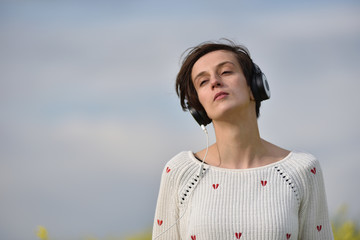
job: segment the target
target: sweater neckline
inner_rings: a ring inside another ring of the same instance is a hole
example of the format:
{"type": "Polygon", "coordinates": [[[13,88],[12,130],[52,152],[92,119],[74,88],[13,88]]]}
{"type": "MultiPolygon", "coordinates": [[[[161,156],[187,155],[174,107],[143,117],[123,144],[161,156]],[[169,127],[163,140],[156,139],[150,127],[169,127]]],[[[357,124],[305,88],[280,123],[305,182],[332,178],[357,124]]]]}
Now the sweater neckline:
{"type": "MultiPolygon", "coordinates": [[[[241,169],[235,169],[225,168],[209,165],[211,164],[204,163],[204,167],[213,169],[214,170],[226,172],[244,172],[261,170],[273,167],[274,166],[281,164],[285,162],[289,159],[291,158],[291,157],[294,153],[295,152],[291,151],[285,157],[277,161],[263,166],[251,168],[241,169]]],[[[202,164],[201,161],[202,160],[197,159],[192,151],[188,151],[188,154],[191,160],[200,166],[202,164]]]]}

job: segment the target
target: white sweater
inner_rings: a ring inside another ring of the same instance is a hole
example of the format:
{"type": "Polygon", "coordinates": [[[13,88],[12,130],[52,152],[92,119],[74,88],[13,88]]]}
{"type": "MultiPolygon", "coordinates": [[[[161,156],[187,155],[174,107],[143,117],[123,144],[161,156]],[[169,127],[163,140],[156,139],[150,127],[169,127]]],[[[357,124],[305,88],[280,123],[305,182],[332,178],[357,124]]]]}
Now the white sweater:
{"type": "Polygon", "coordinates": [[[246,169],[228,169],[216,167],[205,164],[202,169],[203,175],[198,176],[201,164],[190,151],[180,153],[170,160],[164,168],[158,198],[153,229],[153,239],[172,240],[230,240],[234,239],[249,240],[295,239],[312,240],[333,239],[332,231],[329,219],[323,178],[319,163],[311,154],[295,152],[291,152],[288,156],[277,162],[261,167],[246,169]]]}

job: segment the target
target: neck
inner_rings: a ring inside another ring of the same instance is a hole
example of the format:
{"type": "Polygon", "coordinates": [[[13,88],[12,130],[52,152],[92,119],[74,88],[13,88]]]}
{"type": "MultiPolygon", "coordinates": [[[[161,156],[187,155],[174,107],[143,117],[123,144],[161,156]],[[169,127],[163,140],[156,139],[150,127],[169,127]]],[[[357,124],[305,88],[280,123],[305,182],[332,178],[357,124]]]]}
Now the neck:
{"type": "Polygon", "coordinates": [[[216,138],[216,144],[219,157],[219,166],[226,168],[236,168],[236,169],[257,167],[261,165],[260,159],[265,153],[265,147],[263,141],[260,137],[256,116],[248,116],[250,117],[229,121],[221,120],[213,122],[216,138]]]}

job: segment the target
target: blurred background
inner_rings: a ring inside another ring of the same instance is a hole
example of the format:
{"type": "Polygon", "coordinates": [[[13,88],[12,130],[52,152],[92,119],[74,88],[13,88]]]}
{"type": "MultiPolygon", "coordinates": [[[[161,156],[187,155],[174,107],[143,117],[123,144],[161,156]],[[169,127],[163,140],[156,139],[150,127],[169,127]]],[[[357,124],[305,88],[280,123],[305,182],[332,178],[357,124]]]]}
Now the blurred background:
{"type": "MultiPolygon", "coordinates": [[[[249,48],[252,57],[268,77],[273,97],[262,104],[259,126],[262,137],[282,147],[297,151],[307,151],[317,156],[323,169],[331,218],[344,203],[349,208],[349,218],[360,221],[359,159],[360,115],[358,96],[360,88],[360,2],[355,0],[251,1],[228,0],[224,1],[205,0],[193,1],[138,0],[130,1],[0,1],[0,239],[37,239],[35,232],[38,225],[44,225],[54,239],[78,239],[88,236],[99,238],[128,235],[140,231],[151,229],[162,170],[168,160],[179,152],[186,150],[198,151],[207,145],[204,134],[189,114],[182,111],[174,89],[174,82],[181,63],[181,54],[188,48],[205,41],[228,38],[249,48]]],[[[212,143],[214,139],[213,129],[209,127],[212,143]]]]}

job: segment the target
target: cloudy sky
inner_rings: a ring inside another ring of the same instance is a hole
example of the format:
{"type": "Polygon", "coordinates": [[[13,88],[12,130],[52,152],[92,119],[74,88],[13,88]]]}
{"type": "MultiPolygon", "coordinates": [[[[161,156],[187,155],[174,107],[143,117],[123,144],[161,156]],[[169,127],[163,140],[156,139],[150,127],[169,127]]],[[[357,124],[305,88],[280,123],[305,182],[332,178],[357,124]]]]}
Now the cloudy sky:
{"type": "MultiPolygon", "coordinates": [[[[55,239],[77,239],[90,235],[98,237],[118,236],[151,227],[155,208],[161,172],[166,162],[179,151],[188,150],[198,151],[206,146],[205,136],[189,114],[181,111],[174,89],[174,80],[180,65],[181,55],[186,49],[204,41],[228,38],[248,47],[254,60],[267,76],[272,90],[272,99],[263,103],[259,125],[262,137],[285,148],[313,153],[320,160],[324,173],[329,209],[332,216],[342,204],[348,204],[351,218],[360,219],[358,180],[360,165],[358,152],[360,133],[360,109],[357,95],[360,88],[360,5],[358,1],[269,1],[162,1],[7,1],[0,1],[0,239],[36,239],[35,230],[38,225],[44,225],[55,239]]],[[[209,128],[212,143],[214,139],[212,128],[209,128]]]]}

